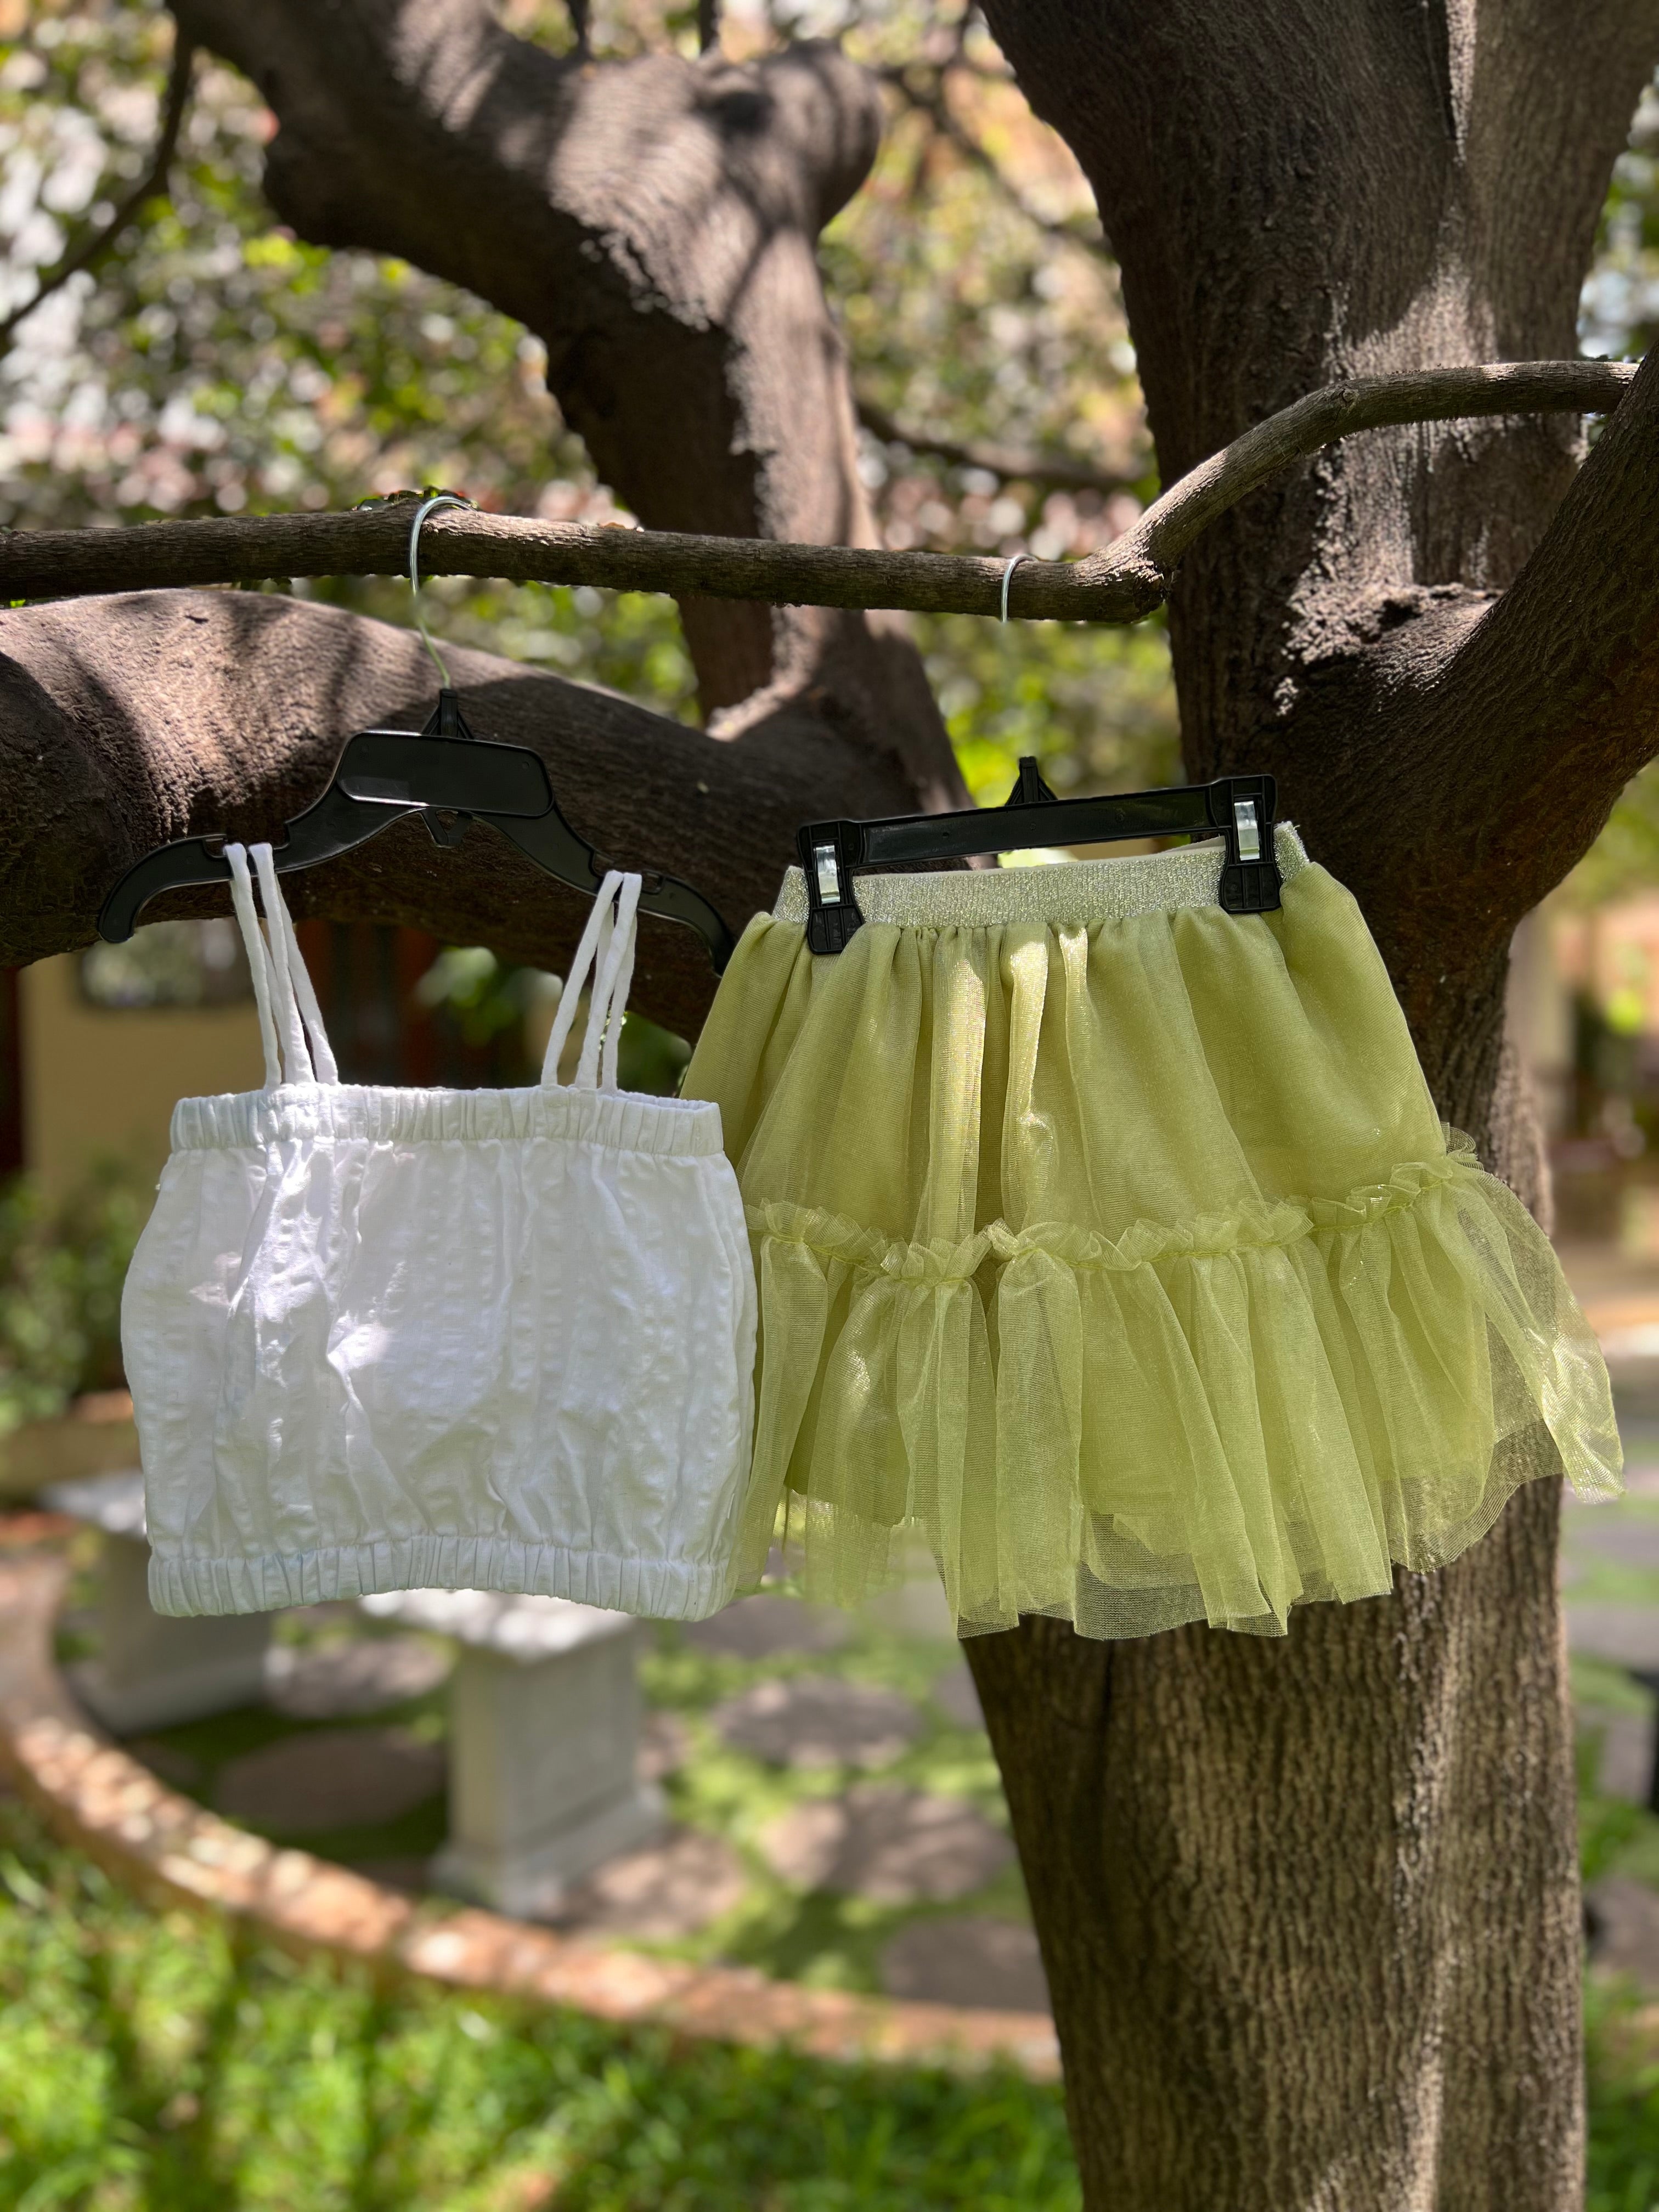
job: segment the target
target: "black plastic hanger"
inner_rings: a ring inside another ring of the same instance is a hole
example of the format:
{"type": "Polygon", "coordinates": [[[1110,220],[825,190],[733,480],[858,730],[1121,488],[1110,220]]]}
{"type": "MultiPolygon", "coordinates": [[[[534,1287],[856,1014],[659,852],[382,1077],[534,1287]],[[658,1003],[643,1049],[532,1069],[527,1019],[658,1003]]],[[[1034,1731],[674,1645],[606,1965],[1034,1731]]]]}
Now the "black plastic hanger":
{"type": "MultiPolygon", "coordinates": [[[[474,738],[453,691],[446,689],[422,732],[375,729],[358,732],[347,742],[327,789],[271,843],[279,874],[309,867],[351,850],[408,813],[422,813],[436,843],[457,845],[473,819],[490,823],[550,874],[591,895],[598,892],[609,863],[569,826],[554,798],[545,764],[532,750],[474,738]]],[[[169,842],[136,863],[119,879],[104,903],[97,927],[106,942],[130,939],[143,904],[167,890],[230,880],[221,836],[201,836],[169,842]]],[[[691,886],[672,877],[644,871],[641,911],[688,925],[702,936],[716,973],[723,972],[734,945],[732,933],[714,907],[691,886]]]]}
{"type": "MultiPolygon", "coordinates": [[[[610,862],[570,828],[555,800],[546,768],[539,756],[526,748],[477,739],[465,720],[441,656],[418,616],[416,621],[444,682],[435,710],[420,732],[371,728],[349,738],[325,793],[270,841],[278,873],[310,867],[355,848],[404,815],[420,812],[437,844],[458,845],[472,819],[489,823],[550,874],[586,893],[598,893],[610,862]]],[[[120,943],[131,937],[143,904],[167,890],[230,880],[221,836],[186,838],[163,846],[131,866],[107,896],[97,925],[104,940],[120,943]]],[[[723,972],[736,941],[724,920],[706,897],[677,878],[646,871],[640,911],[690,926],[702,937],[716,973],[723,972]]],[[[415,518],[410,544],[410,586],[418,592],[418,532],[425,514],[439,503],[467,504],[450,494],[428,500],[415,518]]]]}
{"type": "Polygon", "coordinates": [[[1272,775],[1233,776],[1205,784],[1062,801],[1043,781],[1034,757],[1021,757],[1018,781],[1004,807],[857,821],[846,819],[805,824],[796,838],[808,894],[808,944],[813,953],[838,953],[863,921],[854,892],[854,873],[858,867],[985,854],[1045,844],[1072,845],[1154,836],[1221,836],[1226,845],[1218,900],[1225,911],[1243,915],[1278,908],[1281,883],[1274,851],[1277,787],[1272,775]],[[1039,809],[1040,819],[1012,834],[1006,817],[1010,808],[1039,809]]]}

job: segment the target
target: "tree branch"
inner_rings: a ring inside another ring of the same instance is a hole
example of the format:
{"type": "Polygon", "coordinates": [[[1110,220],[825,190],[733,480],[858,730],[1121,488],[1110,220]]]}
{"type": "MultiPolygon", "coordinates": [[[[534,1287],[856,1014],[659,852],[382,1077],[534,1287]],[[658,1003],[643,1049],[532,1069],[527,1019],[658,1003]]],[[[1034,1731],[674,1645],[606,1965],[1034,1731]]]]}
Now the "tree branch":
{"type": "MultiPolygon", "coordinates": [[[[1559,361],[1440,368],[1341,380],[1308,395],[1253,426],[1182,477],[1153,504],[1121,544],[1137,538],[1152,564],[1167,578],[1204,531],[1253,491],[1296,460],[1358,430],[1409,423],[1508,415],[1613,411],[1637,374],[1635,364],[1593,361],[1559,361]]],[[[1118,550],[1116,543],[1077,565],[1091,574],[1109,569],[1118,550]]]]}
{"type": "MultiPolygon", "coordinates": [[[[1012,615],[1121,624],[1139,621],[1164,600],[1181,557],[1206,528],[1279,471],[1334,441],[1381,425],[1469,416],[1615,409],[1637,371],[1630,363],[1554,362],[1437,369],[1346,380],[1310,395],[1255,426],[1172,487],[1115,544],[1077,563],[1022,561],[1011,583],[1012,615]]],[[[1006,563],[998,558],[629,530],[443,510],[428,520],[422,538],[427,571],[802,606],[996,614],[1006,563]]],[[[407,561],[406,509],[394,502],[349,514],[191,520],[109,530],[12,533],[0,538],[0,595],[15,599],[330,574],[403,574],[407,561]]]]}
{"type": "Polygon", "coordinates": [[[1402,694],[1395,726],[1426,775],[1433,775],[1441,873],[1434,892],[1467,944],[1503,945],[1516,921],[1547,896],[1595,840],[1625,783],[1659,751],[1659,603],[1653,588],[1653,547],[1659,539],[1659,355],[1650,355],[1516,581],[1465,629],[1419,695],[1402,694]],[[1502,805],[1492,805],[1492,786],[1469,769],[1469,731],[1502,732],[1502,805]]]}
{"type": "Polygon", "coordinates": [[[954,467],[981,471],[1005,482],[1025,482],[1040,488],[1096,493],[1105,498],[1135,488],[1138,477],[1107,471],[1080,461],[1023,452],[987,442],[963,442],[908,429],[874,402],[860,397],[856,403],[860,424],[883,444],[903,446],[914,453],[939,459],[954,467]]]}
{"type": "MultiPolygon", "coordinates": [[[[433,515],[422,528],[421,558],[424,574],[454,574],[788,605],[997,613],[1005,562],[995,557],[900,552],[578,525],[449,510],[433,515]]],[[[149,523],[127,529],[25,532],[0,536],[0,596],[13,599],[64,597],[183,585],[248,583],[299,576],[406,574],[409,508],[390,501],[378,510],[149,523]]],[[[1127,623],[1152,611],[1163,594],[1156,577],[1083,585],[1079,564],[1030,562],[1018,568],[1014,586],[1020,614],[1127,623]]]]}
{"type": "Polygon", "coordinates": [[[23,322],[76,273],[97,266],[114,246],[124,229],[147,201],[165,189],[189,100],[196,48],[181,31],[176,36],[160,132],[150,162],[139,181],[123,197],[108,223],[94,231],[40,279],[31,299],[0,320],[0,356],[9,349],[13,336],[23,322]]]}

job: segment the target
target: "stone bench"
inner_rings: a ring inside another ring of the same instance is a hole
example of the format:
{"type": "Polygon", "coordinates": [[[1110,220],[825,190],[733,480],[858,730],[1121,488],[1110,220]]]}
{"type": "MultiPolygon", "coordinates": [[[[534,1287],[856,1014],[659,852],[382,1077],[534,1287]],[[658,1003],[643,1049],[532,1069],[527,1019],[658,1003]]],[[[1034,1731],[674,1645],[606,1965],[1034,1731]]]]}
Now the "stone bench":
{"type": "MultiPolygon", "coordinates": [[[[447,1636],[460,1647],[450,1687],[449,1839],[433,1871],[441,1886],[521,1917],[557,1913],[569,1889],[606,1860],[655,1840],[665,1826],[661,1791],[637,1776],[642,1718],[636,1668],[641,1626],[629,1617],[561,1600],[474,1592],[419,1591],[382,1594],[359,1601],[368,1616],[447,1636]]],[[[143,1476],[134,1470],[53,1485],[41,1503],[100,1531],[97,1606],[100,1656],[68,1669],[76,1695],[113,1735],[133,1735],[263,1702],[274,1681],[270,1613],[172,1620],[149,1607],[143,1476]]]]}
{"type": "Polygon", "coordinates": [[[147,1584],[149,1560],[142,1473],[131,1469],[55,1483],[40,1493],[42,1505],[100,1530],[102,1539],[96,1573],[99,1656],[73,1663],[67,1672],[80,1699],[101,1723],[118,1736],[164,1728],[260,1702],[264,1694],[272,1621],[270,1614],[177,1619],[159,1615],[149,1605],[147,1584]]]}
{"type": "Polygon", "coordinates": [[[437,1884],[519,1917],[556,1915],[571,1888],[602,1863],[656,1840],[665,1827],[662,1793],[637,1773],[642,1713],[636,1662],[644,1626],[630,1617],[558,1599],[477,1592],[422,1591],[380,1594],[360,1601],[371,1616],[450,1637],[461,1647],[451,1683],[448,1842],[432,1868],[437,1884]]]}

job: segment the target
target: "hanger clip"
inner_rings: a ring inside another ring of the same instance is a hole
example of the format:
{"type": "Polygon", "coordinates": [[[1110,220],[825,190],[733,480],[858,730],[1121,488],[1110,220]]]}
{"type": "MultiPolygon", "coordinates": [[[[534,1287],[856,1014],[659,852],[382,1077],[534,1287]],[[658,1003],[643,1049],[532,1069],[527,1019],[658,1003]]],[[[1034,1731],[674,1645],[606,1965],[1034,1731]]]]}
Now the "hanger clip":
{"type": "Polygon", "coordinates": [[[1281,881],[1275,853],[1276,785],[1271,775],[1223,777],[1206,787],[1211,821],[1221,830],[1226,848],[1218,895],[1223,910],[1237,915],[1254,915],[1279,908],[1281,881]]]}
{"type": "Polygon", "coordinates": [[[440,690],[437,704],[419,734],[423,737],[438,737],[476,741],[475,735],[461,710],[458,693],[446,685],[440,690]]]}
{"type": "Polygon", "coordinates": [[[808,944],[813,953],[840,953],[864,919],[854,896],[853,871],[865,858],[861,825],[849,819],[804,825],[798,833],[797,846],[808,890],[808,944]]]}

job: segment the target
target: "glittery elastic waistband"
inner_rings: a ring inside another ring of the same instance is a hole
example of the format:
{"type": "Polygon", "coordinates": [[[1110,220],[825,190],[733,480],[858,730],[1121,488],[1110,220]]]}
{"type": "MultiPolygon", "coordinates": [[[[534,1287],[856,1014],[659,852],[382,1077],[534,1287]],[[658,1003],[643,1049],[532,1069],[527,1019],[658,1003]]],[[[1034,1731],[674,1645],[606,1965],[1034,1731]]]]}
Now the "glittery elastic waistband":
{"type": "MultiPolygon", "coordinates": [[[[1218,838],[1153,854],[1009,868],[863,876],[855,879],[854,894],[866,922],[919,927],[990,927],[1018,922],[1090,924],[1176,908],[1216,904],[1224,850],[1218,838]]],[[[787,870],[774,912],[775,921],[805,924],[808,910],[805,878],[798,866],[787,870]]],[[[1287,881],[1311,864],[1292,824],[1276,825],[1275,853],[1282,879],[1287,881]]]]}

